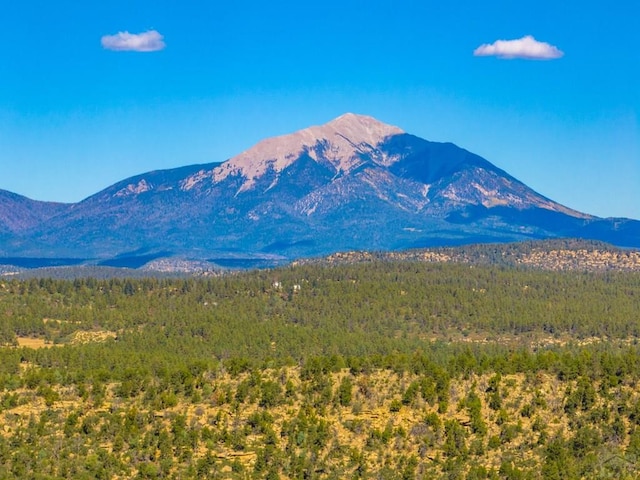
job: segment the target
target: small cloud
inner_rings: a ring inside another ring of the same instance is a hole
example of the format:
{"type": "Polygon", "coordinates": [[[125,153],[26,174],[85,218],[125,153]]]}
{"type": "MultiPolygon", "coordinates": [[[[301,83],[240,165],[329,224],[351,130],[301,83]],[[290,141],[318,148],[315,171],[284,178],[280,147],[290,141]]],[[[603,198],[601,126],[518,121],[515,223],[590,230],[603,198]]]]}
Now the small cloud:
{"type": "Polygon", "coordinates": [[[491,44],[483,44],[474,50],[474,56],[495,56],[505,59],[512,59],[517,58],[526,59],[541,60],[556,59],[561,57],[565,54],[556,47],[545,42],[538,41],[530,34],[519,39],[511,40],[498,40],[491,44]]]}
{"type": "Polygon", "coordinates": [[[101,43],[104,49],[119,51],[126,51],[149,52],[161,50],[165,48],[165,43],[161,34],[155,30],[151,30],[137,34],[132,34],[128,32],[119,32],[114,35],[106,35],[101,38],[101,43]]]}

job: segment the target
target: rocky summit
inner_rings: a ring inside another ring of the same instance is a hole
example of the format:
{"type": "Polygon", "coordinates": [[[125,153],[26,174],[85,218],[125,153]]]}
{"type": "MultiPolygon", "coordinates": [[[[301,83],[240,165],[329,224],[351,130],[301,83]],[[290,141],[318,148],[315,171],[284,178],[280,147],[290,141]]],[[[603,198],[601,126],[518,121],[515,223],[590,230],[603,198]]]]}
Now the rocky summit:
{"type": "Polygon", "coordinates": [[[625,219],[605,219],[575,211],[544,197],[483,158],[453,144],[430,142],[368,116],[347,113],[321,126],[314,126],[291,134],[267,139],[227,161],[145,173],[122,181],[78,203],[60,204],[33,201],[12,193],[0,191],[0,257],[0,263],[19,264],[22,260],[37,258],[62,263],[60,259],[109,265],[139,265],[158,258],[170,257],[213,261],[221,265],[264,260],[283,261],[347,250],[393,250],[420,247],[567,237],[599,240],[626,247],[640,247],[640,221],[625,219]]]}

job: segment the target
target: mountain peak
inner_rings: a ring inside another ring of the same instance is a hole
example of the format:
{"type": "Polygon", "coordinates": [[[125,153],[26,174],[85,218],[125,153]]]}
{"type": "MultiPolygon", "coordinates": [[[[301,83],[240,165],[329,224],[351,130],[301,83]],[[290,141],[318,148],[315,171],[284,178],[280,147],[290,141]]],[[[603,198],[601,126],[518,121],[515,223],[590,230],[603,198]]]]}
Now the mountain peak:
{"type": "Polygon", "coordinates": [[[397,127],[383,123],[370,116],[362,115],[351,113],[345,113],[324,125],[323,127],[310,127],[325,130],[330,129],[353,140],[361,140],[357,143],[366,143],[377,142],[382,139],[391,135],[401,134],[405,132],[397,127]]]}
{"type": "MultiPolygon", "coordinates": [[[[270,170],[278,174],[298,159],[302,153],[307,153],[313,160],[327,162],[338,172],[348,172],[362,163],[361,154],[378,155],[377,148],[387,137],[404,133],[400,128],[383,123],[369,116],[346,113],[323,125],[310,127],[293,133],[264,140],[216,168],[211,175],[214,182],[218,182],[232,175],[241,175],[245,180],[237,193],[248,190],[254,185],[256,180],[270,170]]],[[[189,182],[189,189],[204,178],[201,175],[196,181],[189,182]]],[[[388,163],[389,159],[383,157],[375,159],[381,163],[388,163]]]]}

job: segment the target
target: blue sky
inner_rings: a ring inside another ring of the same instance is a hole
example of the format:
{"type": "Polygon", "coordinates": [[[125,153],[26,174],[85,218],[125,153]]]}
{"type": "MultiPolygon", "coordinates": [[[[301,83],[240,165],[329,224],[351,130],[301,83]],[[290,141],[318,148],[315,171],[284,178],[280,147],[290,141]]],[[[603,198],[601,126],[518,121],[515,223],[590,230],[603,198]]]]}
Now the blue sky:
{"type": "Polygon", "coordinates": [[[4,5],[0,21],[0,187],[39,200],[75,202],[121,179],[144,171],[226,160],[264,138],[323,123],[346,112],[367,114],[429,140],[452,142],[481,155],[546,196],[576,209],[601,216],[640,217],[640,31],[637,23],[640,7],[636,2],[556,1],[340,1],[306,2],[114,0],[107,2],[46,1],[22,0],[4,5]],[[537,43],[539,60],[525,54],[528,35],[537,43]]]}

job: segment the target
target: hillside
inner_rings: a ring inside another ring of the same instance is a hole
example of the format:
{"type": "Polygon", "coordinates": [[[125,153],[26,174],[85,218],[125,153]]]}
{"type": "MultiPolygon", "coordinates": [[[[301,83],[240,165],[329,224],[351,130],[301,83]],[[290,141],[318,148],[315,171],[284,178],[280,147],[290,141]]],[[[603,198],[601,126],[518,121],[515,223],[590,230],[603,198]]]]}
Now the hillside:
{"type": "Polygon", "coordinates": [[[80,280],[4,280],[0,285],[1,336],[7,346],[0,349],[0,476],[58,478],[431,478],[636,478],[640,450],[638,314],[640,279],[637,272],[558,272],[453,263],[372,260],[366,263],[300,266],[202,279],[80,280]]]}
{"type": "Polygon", "coordinates": [[[558,271],[640,271],[640,251],[633,249],[623,249],[601,242],[576,239],[558,239],[500,244],[480,244],[457,247],[446,247],[389,252],[365,252],[361,251],[339,252],[326,257],[313,259],[303,259],[293,262],[294,265],[321,264],[333,265],[363,263],[375,261],[399,261],[437,263],[461,263],[473,265],[490,265],[558,271]]]}
{"type": "Polygon", "coordinates": [[[4,190],[0,190],[0,235],[12,232],[18,232],[28,230],[49,220],[57,215],[61,214],[69,208],[69,204],[36,201],[4,190]]]}

